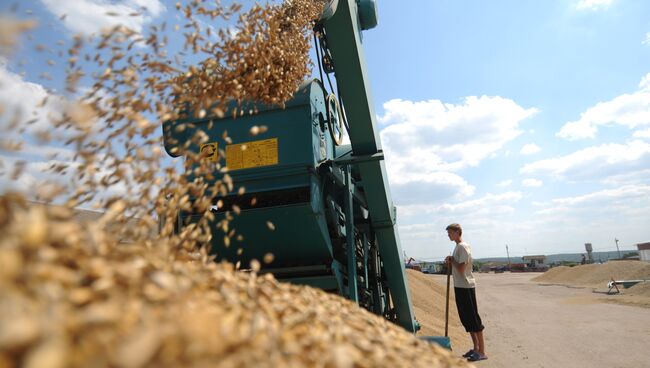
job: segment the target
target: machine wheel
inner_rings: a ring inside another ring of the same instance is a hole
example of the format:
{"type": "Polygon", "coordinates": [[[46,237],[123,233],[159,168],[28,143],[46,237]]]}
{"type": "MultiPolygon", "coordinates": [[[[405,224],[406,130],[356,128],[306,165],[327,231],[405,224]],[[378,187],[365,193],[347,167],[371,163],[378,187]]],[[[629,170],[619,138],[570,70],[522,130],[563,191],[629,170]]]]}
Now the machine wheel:
{"type": "Polygon", "coordinates": [[[343,120],[341,116],[341,111],[338,100],[334,94],[329,94],[326,99],[327,113],[327,122],[331,136],[334,141],[336,145],[341,145],[343,137],[343,120]]]}

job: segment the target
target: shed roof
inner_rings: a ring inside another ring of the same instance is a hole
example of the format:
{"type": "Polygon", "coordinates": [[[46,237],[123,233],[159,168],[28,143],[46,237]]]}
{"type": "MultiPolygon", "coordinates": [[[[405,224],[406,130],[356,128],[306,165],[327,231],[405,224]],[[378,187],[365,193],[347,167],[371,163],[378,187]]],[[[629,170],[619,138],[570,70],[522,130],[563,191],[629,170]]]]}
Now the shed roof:
{"type": "Polygon", "coordinates": [[[546,259],[546,256],[542,255],[533,255],[529,256],[524,256],[521,258],[525,261],[530,260],[542,260],[542,261],[546,259]]]}

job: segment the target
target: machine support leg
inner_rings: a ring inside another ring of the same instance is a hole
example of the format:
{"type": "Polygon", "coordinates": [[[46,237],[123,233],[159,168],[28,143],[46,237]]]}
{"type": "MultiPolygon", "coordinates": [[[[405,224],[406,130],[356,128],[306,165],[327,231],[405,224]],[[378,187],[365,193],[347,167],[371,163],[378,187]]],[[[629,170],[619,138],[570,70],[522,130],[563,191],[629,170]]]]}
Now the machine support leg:
{"type": "Polygon", "coordinates": [[[362,233],[363,250],[363,254],[364,262],[363,260],[364,270],[364,276],[365,286],[366,290],[367,290],[369,286],[368,277],[368,259],[369,247],[368,240],[365,233],[362,233]]]}
{"type": "Polygon", "coordinates": [[[346,227],[347,256],[348,266],[348,296],[353,302],[358,302],[358,294],[356,278],[356,248],[354,227],[353,206],[353,192],[351,174],[351,169],[350,165],[346,165],[345,173],[346,177],[345,207],[346,227]]]}

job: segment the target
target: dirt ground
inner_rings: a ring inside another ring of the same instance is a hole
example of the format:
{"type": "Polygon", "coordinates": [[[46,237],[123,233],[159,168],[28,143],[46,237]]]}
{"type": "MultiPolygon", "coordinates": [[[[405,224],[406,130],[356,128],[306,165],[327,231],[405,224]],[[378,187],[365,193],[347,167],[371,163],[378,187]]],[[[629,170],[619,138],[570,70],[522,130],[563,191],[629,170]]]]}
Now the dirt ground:
{"type": "MultiPolygon", "coordinates": [[[[650,335],[650,309],[641,307],[608,303],[609,299],[621,298],[625,295],[607,295],[599,293],[588,287],[571,287],[538,283],[530,280],[540,274],[532,273],[476,274],[478,286],[477,295],[481,316],[486,327],[485,331],[488,360],[476,363],[478,367],[648,367],[647,340],[650,335]]],[[[471,347],[469,336],[455,339],[458,326],[454,326],[452,341],[454,352],[460,355],[471,347]]],[[[445,276],[435,275],[426,275],[444,289],[445,276]]],[[[444,308],[444,297],[437,302],[444,308]]],[[[456,316],[451,323],[458,323],[456,316]]]]}

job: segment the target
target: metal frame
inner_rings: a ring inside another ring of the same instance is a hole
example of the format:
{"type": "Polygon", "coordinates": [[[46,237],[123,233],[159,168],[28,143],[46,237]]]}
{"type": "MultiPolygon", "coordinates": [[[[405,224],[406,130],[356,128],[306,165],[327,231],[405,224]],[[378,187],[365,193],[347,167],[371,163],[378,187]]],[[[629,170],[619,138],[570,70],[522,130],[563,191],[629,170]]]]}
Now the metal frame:
{"type": "Polygon", "coordinates": [[[356,0],[340,0],[333,16],[321,22],[325,32],[323,36],[333,61],[339,96],[344,102],[342,108],[349,125],[349,135],[352,147],[351,157],[341,160],[356,158],[356,164],[359,170],[371,218],[371,223],[376,236],[388,284],[397,316],[397,323],[406,329],[413,332],[417,331],[418,325],[415,320],[404,267],[401,257],[402,252],[395,217],[395,210],[390,194],[385,166],[381,159],[383,155],[373,107],[361,38],[359,11],[356,0]]]}

